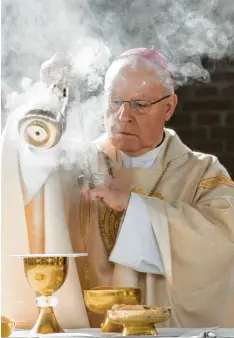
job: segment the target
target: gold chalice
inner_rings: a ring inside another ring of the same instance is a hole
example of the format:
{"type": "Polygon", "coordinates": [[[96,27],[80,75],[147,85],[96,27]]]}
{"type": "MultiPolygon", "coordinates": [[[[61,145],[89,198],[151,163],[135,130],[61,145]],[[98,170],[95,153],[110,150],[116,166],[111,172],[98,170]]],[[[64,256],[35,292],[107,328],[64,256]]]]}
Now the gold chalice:
{"type": "Polygon", "coordinates": [[[158,334],[154,324],[165,322],[170,316],[171,312],[170,308],[156,307],[140,306],[142,305],[136,306],[129,306],[121,305],[119,306],[115,306],[110,310],[108,311],[107,316],[110,321],[115,324],[119,325],[123,325],[122,336],[141,335],[151,335],[155,336],[158,334]]]}
{"type": "Polygon", "coordinates": [[[32,334],[44,334],[64,332],[58,322],[54,313],[53,309],[57,304],[57,298],[51,295],[62,286],[66,279],[69,265],[69,258],[73,258],[83,256],[87,256],[87,254],[38,254],[33,254],[29,255],[15,255],[12,257],[23,257],[24,261],[24,268],[27,279],[33,290],[42,296],[37,298],[37,305],[40,310],[38,319],[32,330],[32,334]]]}
{"type": "MultiPolygon", "coordinates": [[[[107,311],[111,309],[114,304],[129,304],[131,305],[140,304],[141,300],[141,293],[140,288],[130,287],[120,287],[116,288],[108,287],[98,287],[88,290],[84,290],[84,296],[85,304],[89,310],[95,313],[103,314],[107,314],[107,311]]],[[[101,332],[122,332],[122,325],[112,323],[106,315],[104,322],[101,325],[101,332]]]]}

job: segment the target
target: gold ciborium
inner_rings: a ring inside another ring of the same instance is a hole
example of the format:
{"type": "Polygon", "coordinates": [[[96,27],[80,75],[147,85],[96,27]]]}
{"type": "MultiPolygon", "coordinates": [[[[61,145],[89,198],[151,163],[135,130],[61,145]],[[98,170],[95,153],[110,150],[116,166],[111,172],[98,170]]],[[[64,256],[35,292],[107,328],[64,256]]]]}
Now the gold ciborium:
{"type": "Polygon", "coordinates": [[[154,324],[165,322],[170,316],[171,312],[170,308],[156,307],[140,306],[142,305],[136,306],[129,306],[121,305],[119,306],[115,306],[110,310],[108,311],[107,316],[110,321],[115,324],[119,325],[123,325],[122,336],[150,335],[156,336],[158,334],[154,324]]]}
{"type": "Polygon", "coordinates": [[[104,322],[101,325],[101,332],[122,332],[122,325],[116,324],[111,322],[107,316],[107,311],[111,309],[114,304],[132,304],[130,305],[140,304],[141,300],[141,293],[140,288],[130,287],[121,287],[117,288],[107,287],[99,287],[84,291],[84,298],[87,308],[91,311],[95,313],[102,314],[106,315],[104,322]]]}
{"type": "Polygon", "coordinates": [[[53,309],[58,303],[56,296],[51,296],[62,286],[66,279],[69,265],[69,258],[73,258],[83,256],[87,256],[87,254],[33,254],[29,255],[15,255],[12,257],[23,257],[25,274],[29,283],[34,291],[42,296],[37,298],[37,305],[40,310],[38,319],[31,332],[33,334],[47,334],[64,332],[58,322],[54,313],[53,309]]]}

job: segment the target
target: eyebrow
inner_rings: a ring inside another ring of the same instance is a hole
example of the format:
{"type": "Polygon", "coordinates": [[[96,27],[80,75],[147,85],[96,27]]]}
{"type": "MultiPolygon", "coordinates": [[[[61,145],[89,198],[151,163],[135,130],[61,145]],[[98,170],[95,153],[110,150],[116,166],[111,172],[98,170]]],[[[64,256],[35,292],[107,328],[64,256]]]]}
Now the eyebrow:
{"type": "MultiPolygon", "coordinates": [[[[156,99],[154,98],[150,99],[149,97],[145,97],[147,96],[143,94],[142,96],[137,96],[133,98],[131,98],[131,101],[140,101],[142,100],[147,101],[151,101],[156,99]]],[[[119,95],[115,95],[114,93],[110,93],[109,97],[112,97],[118,99],[124,100],[124,98],[119,95]]]]}

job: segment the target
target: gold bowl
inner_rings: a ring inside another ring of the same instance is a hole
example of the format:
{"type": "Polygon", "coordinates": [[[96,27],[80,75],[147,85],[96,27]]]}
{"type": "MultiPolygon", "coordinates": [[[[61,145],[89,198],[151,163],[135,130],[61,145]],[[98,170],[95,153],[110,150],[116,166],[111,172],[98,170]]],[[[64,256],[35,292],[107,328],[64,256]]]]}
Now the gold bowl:
{"type": "Polygon", "coordinates": [[[1,337],[9,337],[12,333],[15,327],[15,322],[4,316],[1,316],[1,337]]]}
{"type": "Polygon", "coordinates": [[[115,306],[107,312],[107,318],[113,323],[117,325],[123,325],[122,336],[137,335],[154,335],[154,336],[158,334],[154,324],[165,322],[170,316],[171,312],[170,308],[157,307],[141,306],[142,305],[136,306],[129,306],[121,305],[119,306],[115,306]]]}
{"type": "MultiPolygon", "coordinates": [[[[108,287],[99,287],[84,291],[84,297],[85,303],[88,309],[94,313],[103,314],[107,314],[107,311],[111,309],[113,305],[118,304],[124,304],[135,305],[140,304],[141,300],[141,293],[140,288],[130,287],[120,287],[116,288],[108,287]]],[[[107,316],[101,326],[101,332],[122,332],[122,325],[115,324],[111,323],[107,316]]]]}

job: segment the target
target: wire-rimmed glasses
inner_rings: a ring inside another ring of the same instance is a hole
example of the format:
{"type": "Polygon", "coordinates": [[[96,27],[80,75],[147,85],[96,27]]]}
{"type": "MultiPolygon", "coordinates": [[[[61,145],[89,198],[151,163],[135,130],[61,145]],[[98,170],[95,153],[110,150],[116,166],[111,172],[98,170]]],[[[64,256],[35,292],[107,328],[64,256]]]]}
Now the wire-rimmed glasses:
{"type": "Polygon", "coordinates": [[[150,110],[152,105],[153,105],[171,96],[172,95],[167,95],[153,102],[146,100],[132,100],[128,101],[113,97],[109,98],[109,108],[111,112],[117,112],[121,107],[124,103],[128,103],[130,106],[131,110],[140,114],[147,114],[150,110]]]}

